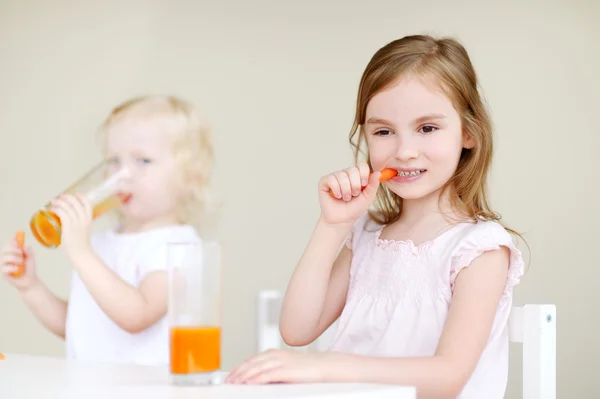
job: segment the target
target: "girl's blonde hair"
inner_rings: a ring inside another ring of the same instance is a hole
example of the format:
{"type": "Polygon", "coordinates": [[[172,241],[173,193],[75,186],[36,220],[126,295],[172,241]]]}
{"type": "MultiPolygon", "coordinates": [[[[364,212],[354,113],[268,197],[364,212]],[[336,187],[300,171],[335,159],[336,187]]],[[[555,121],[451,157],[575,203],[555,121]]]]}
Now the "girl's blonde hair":
{"type": "Polygon", "coordinates": [[[178,196],[177,218],[180,223],[187,223],[196,224],[200,222],[207,204],[208,191],[213,170],[214,158],[214,151],[211,133],[207,126],[203,123],[196,109],[188,102],[174,96],[142,96],[130,99],[115,107],[101,125],[100,133],[105,132],[112,126],[125,119],[134,118],[141,118],[156,121],[172,138],[173,146],[172,150],[176,160],[178,169],[175,185],[176,191],[174,195],[178,196]]]}
{"type": "MultiPolygon", "coordinates": [[[[460,117],[464,132],[474,138],[475,146],[471,149],[463,149],[455,174],[445,185],[442,190],[453,188],[450,194],[451,205],[473,221],[482,220],[500,221],[500,215],[490,209],[487,191],[487,179],[493,151],[493,131],[492,122],[478,88],[478,80],[470,59],[464,47],[454,39],[448,38],[437,39],[426,35],[412,35],[393,41],[377,51],[368,64],[362,76],[359,87],[354,121],[349,138],[357,164],[361,153],[365,155],[370,166],[369,152],[364,150],[366,140],[363,128],[365,122],[367,105],[373,96],[397,82],[403,76],[417,76],[428,82],[433,82],[449,97],[460,117]]],[[[377,212],[370,212],[371,218],[380,223],[389,224],[399,219],[402,208],[402,198],[394,194],[383,184],[378,192],[376,202],[377,212]]],[[[518,235],[514,230],[506,229],[518,235]]]]}

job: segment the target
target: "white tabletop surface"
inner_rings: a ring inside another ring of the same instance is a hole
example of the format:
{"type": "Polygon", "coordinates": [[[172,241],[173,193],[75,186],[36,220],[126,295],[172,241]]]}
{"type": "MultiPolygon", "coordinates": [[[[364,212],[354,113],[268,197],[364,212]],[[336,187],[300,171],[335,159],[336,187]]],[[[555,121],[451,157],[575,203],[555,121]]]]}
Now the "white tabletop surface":
{"type": "Polygon", "coordinates": [[[80,361],[67,360],[63,358],[33,356],[16,354],[6,354],[6,358],[0,361],[0,398],[5,399],[37,398],[52,399],[96,398],[119,399],[165,398],[232,399],[278,398],[311,399],[350,399],[367,398],[388,399],[416,399],[415,388],[386,385],[362,384],[276,384],[257,386],[221,384],[216,386],[200,387],[180,387],[171,385],[167,369],[155,367],[91,363],[80,361]]]}

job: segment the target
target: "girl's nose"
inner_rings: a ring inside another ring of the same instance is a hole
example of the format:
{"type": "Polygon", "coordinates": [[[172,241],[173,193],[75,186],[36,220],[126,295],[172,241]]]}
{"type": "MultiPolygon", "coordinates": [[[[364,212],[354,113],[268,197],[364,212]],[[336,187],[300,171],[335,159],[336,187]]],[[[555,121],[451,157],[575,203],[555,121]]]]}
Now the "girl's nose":
{"type": "Polygon", "coordinates": [[[398,135],[398,139],[396,142],[396,159],[403,161],[407,161],[418,158],[419,154],[418,148],[414,140],[409,137],[398,135]]]}

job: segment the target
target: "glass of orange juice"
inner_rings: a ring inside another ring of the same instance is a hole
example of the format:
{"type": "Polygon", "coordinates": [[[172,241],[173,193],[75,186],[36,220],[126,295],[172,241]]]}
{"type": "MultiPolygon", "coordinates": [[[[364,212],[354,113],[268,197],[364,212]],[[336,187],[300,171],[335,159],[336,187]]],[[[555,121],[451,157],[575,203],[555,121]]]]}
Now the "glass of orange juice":
{"type": "MultiPolygon", "coordinates": [[[[116,168],[110,161],[104,160],[95,166],[73,184],[62,192],[62,194],[82,194],[91,202],[93,209],[93,218],[95,219],[108,212],[129,199],[130,195],[122,191],[124,182],[130,177],[130,171],[126,168],[116,168]]],[[[48,248],[57,248],[61,242],[61,223],[59,217],[52,211],[50,201],[40,209],[34,213],[30,221],[30,229],[39,243],[48,248]]]]}
{"type": "Polygon", "coordinates": [[[167,258],[169,269],[169,312],[170,336],[170,371],[172,383],[178,385],[209,385],[221,383],[221,250],[217,240],[196,242],[169,243],[167,258]]]}

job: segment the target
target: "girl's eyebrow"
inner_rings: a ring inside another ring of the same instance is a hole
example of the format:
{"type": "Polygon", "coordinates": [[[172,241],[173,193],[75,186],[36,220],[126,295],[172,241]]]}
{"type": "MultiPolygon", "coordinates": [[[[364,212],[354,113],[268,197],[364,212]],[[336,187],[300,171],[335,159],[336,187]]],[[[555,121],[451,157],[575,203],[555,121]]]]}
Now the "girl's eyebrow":
{"type": "MultiPolygon", "coordinates": [[[[419,117],[414,120],[414,124],[418,124],[422,123],[426,121],[438,120],[445,119],[447,115],[441,114],[431,113],[433,114],[427,114],[419,117]]],[[[367,120],[366,124],[369,125],[373,124],[382,125],[392,125],[392,122],[383,118],[376,117],[372,117],[367,120]]]]}
{"type": "Polygon", "coordinates": [[[389,125],[393,124],[391,122],[382,118],[372,117],[368,119],[366,123],[367,125],[372,124],[389,125]]]}
{"type": "Polygon", "coordinates": [[[438,114],[432,113],[434,114],[427,114],[420,117],[416,118],[414,122],[415,124],[419,124],[428,121],[444,119],[446,118],[446,116],[442,114],[438,114]]]}

